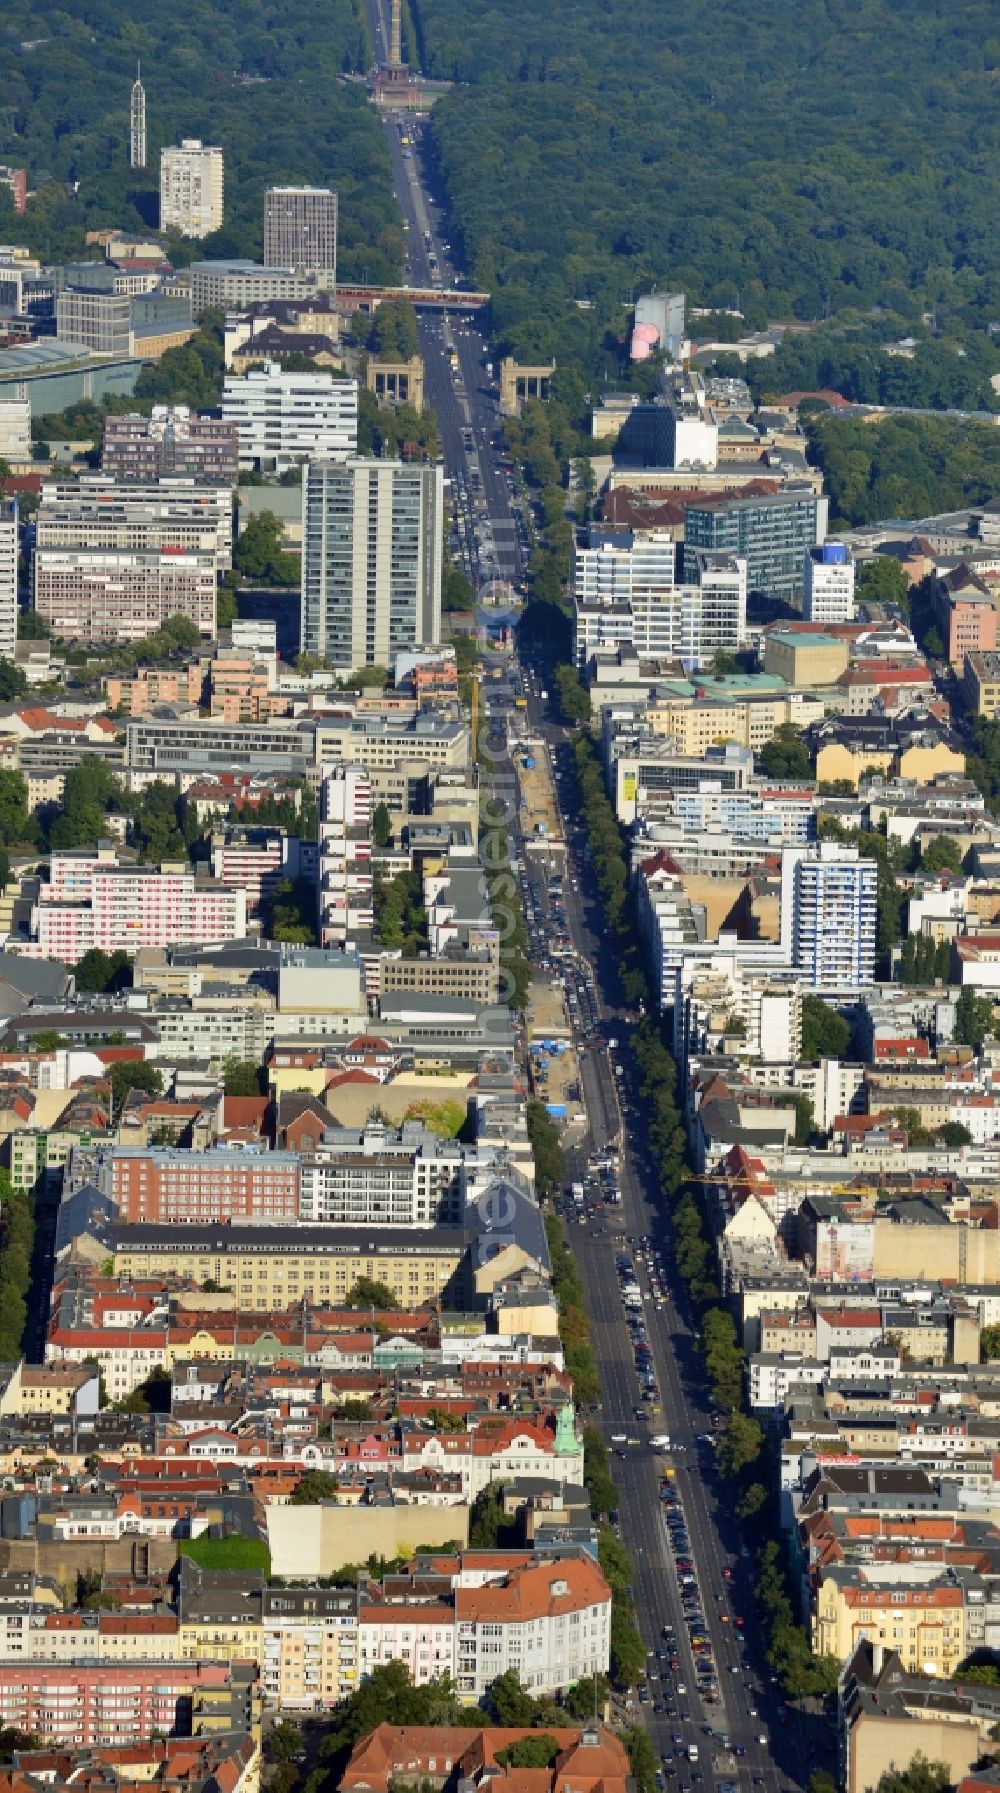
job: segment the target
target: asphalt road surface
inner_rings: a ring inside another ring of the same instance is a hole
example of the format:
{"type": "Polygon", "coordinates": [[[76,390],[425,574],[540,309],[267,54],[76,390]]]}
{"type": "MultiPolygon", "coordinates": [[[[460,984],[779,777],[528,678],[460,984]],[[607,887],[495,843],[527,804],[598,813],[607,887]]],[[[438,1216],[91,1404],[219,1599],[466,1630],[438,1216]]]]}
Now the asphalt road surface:
{"type": "MultiPolygon", "coordinates": [[[[634,1072],[627,1041],[632,1017],[622,1006],[613,956],[604,951],[601,920],[581,834],[570,814],[564,902],[579,971],[597,995],[598,1032],[582,1043],[581,1082],[591,1134],[571,1163],[574,1178],[583,1173],[588,1151],[608,1145],[619,1155],[622,1204],[583,1226],[573,1217],[567,1231],[584,1279],[604,1391],[599,1423],[610,1446],[613,1433],[632,1439],[611,1462],[620,1495],[619,1528],[634,1562],[637,1621],[650,1653],[648,1699],[637,1708],[663,1761],[666,1780],[683,1793],[735,1784],[740,1793],[784,1793],[803,1784],[814,1767],[831,1765],[832,1735],[821,1715],[786,1708],[764,1662],[754,1616],[750,1565],[714,1470],[713,1453],[698,1438],[713,1431],[706,1390],[682,1287],[674,1272],[669,1228],[658,1207],[641,1112],[631,1096],[634,1072]],[[653,1303],[646,1271],[640,1271],[646,1332],[660,1396],[660,1412],[634,1416],[643,1403],[615,1267],[616,1233],[637,1243],[647,1236],[663,1254],[665,1301],[653,1303]],[[673,1465],[704,1622],[718,1674],[720,1702],[705,1704],[700,1698],[676,1568],[659,1495],[665,1465],[673,1465]],[[663,1625],[673,1626],[679,1668],[657,1657],[663,1625]],[[663,1431],[671,1436],[670,1454],[654,1451],[648,1438],[663,1431]]],[[[496,387],[488,372],[489,351],[473,318],[451,319],[431,314],[419,318],[427,403],[437,412],[447,476],[461,502],[453,548],[479,582],[495,574],[516,583],[522,579],[525,537],[495,445],[498,422],[496,387]]],[[[419,124],[393,116],[386,119],[396,193],[408,226],[407,282],[423,286],[455,284],[447,224],[419,124]]],[[[559,791],[570,801],[570,736],[551,717],[540,676],[527,667],[528,724],[563,775],[559,791]]],[[[384,60],[388,25],[386,0],[365,0],[378,56],[384,60]]],[[[523,866],[529,856],[515,830],[511,843],[523,866]]]]}
{"type": "MultiPolygon", "coordinates": [[[[523,577],[525,550],[524,529],[498,445],[499,416],[497,384],[489,372],[490,353],[473,312],[463,315],[419,314],[418,323],[420,350],[425,362],[425,402],[437,415],[447,478],[451,481],[458,526],[452,549],[478,587],[496,578],[517,586],[523,577]]],[[[456,273],[440,197],[436,192],[423,121],[410,115],[392,113],[383,120],[392,160],[393,184],[407,229],[406,283],[426,288],[455,286],[456,273]]],[[[377,58],[384,59],[388,27],[386,0],[365,0],[377,58]]]]}
{"type": "MultiPolygon", "coordinates": [[[[745,1555],[714,1462],[712,1414],[683,1288],[674,1271],[670,1233],[659,1203],[628,1042],[633,1016],[621,1005],[615,958],[604,949],[599,907],[582,835],[574,815],[562,810],[568,850],[563,889],[569,931],[583,976],[597,995],[598,1035],[586,1045],[581,1079],[590,1122],[590,1140],[570,1160],[569,1176],[584,1176],[588,1151],[607,1147],[617,1154],[622,1201],[581,1224],[572,1210],[566,1228],[584,1280],[604,1392],[599,1422],[613,1454],[612,1471],[620,1492],[620,1529],[635,1566],[634,1596],[640,1629],[649,1650],[660,1650],[662,1625],[673,1626],[680,1668],[652,1657],[648,1700],[640,1709],[671,1781],[683,1788],[735,1783],[742,1793],[756,1786],[778,1793],[803,1784],[814,1767],[830,1765],[833,1737],[823,1715],[786,1706],[763,1657],[754,1613],[751,1560],[745,1555]],[[672,1465],[689,1541],[687,1550],[718,1675],[721,1703],[702,1703],[695,1678],[676,1567],[661,1510],[660,1483],[665,1465],[672,1465]],[[615,1253],[626,1251],[634,1262],[645,1238],[662,1254],[661,1301],[653,1301],[648,1268],[637,1265],[644,1321],[660,1399],[658,1413],[644,1405],[615,1264],[615,1253]],[[671,1438],[670,1452],[653,1450],[648,1438],[664,1432],[671,1438]],[[700,1746],[697,1765],[685,1760],[689,1743],[700,1746]],[[726,1736],[732,1748],[725,1752],[709,1731],[726,1736]],[[622,1433],[633,1443],[611,1445],[622,1433]]],[[[570,734],[552,720],[541,691],[546,675],[525,670],[531,734],[544,740],[561,800],[572,801],[570,734]]]]}

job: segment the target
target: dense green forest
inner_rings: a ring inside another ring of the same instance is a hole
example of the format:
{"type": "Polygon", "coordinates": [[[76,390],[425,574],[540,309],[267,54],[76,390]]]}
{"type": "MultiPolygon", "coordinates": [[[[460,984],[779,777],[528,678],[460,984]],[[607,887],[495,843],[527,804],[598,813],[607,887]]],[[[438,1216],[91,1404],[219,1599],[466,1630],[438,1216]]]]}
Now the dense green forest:
{"type": "Polygon", "coordinates": [[[1000,489],[1000,429],[988,423],[972,424],[955,420],[895,417],[864,422],[828,412],[816,415],[809,424],[809,459],[822,468],[831,503],[831,521],[844,520],[855,525],[887,518],[916,518],[984,502],[1000,489]]]}
{"type": "Polygon", "coordinates": [[[15,219],[7,191],[0,192],[0,240],[27,243],[51,259],[79,254],[87,231],[114,225],[140,230],[157,224],[159,148],[190,135],[221,145],[225,153],[225,227],[200,246],[177,244],[175,259],[180,263],[200,253],[260,255],[262,249],[264,185],[274,181],[315,181],[334,185],[340,193],[341,268],[347,277],[398,279],[403,245],[384,134],[362,88],[344,85],[340,74],[365,68],[371,54],[359,9],[349,0],[328,0],[321,10],[307,0],[285,0],[279,10],[259,0],[173,0],[169,6],[138,0],[125,9],[108,0],[6,0],[0,29],[0,160],[26,166],[34,196],[24,217],[15,219]],[[128,160],[130,87],[140,58],[147,95],[148,168],[132,172],[128,160]]]}
{"type": "Polygon", "coordinates": [[[936,338],[923,326],[907,329],[910,352],[893,352],[903,333],[903,319],[883,317],[787,334],[774,356],[742,366],[732,357],[720,356],[715,365],[721,371],[741,374],[748,379],[756,399],[763,400],[791,391],[834,390],[856,403],[936,409],[1000,410],[1000,397],[990,382],[1000,371],[1000,345],[985,332],[959,328],[952,338],[936,338]]]}
{"type": "Polygon", "coordinates": [[[435,148],[475,283],[491,290],[500,341],[529,357],[552,352],[601,368],[608,329],[624,332],[629,296],[657,281],[685,290],[695,304],[740,305],[751,322],[791,316],[811,319],[879,306],[915,322],[926,308],[980,330],[1000,314],[1000,169],[996,99],[1000,33],[991,0],[970,0],[958,9],[927,0],[861,0],[860,6],[805,7],[783,0],[763,9],[732,3],[584,0],[507,0],[416,0],[419,30],[428,72],[464,81],[434,109],[435,148]]]}

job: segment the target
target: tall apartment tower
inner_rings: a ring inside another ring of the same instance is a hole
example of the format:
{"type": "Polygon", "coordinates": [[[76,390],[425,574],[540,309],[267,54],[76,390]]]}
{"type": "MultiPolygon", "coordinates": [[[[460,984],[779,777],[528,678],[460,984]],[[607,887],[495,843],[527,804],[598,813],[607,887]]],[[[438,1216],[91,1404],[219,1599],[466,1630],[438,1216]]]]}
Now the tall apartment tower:
{"type": "Polygon", "coordinates": [[[814,988],[848,989],[873,983],[876,959],[878,866],[874,860],[862,858],[855,847],[824,840],[807,848],[786,848],[782,854],[781,883],[781,941],[789,957],[814,988]]]}
{"type": "Polygon", "coordinates": [[[133,169],[145,169],[147,162],[146,104],[145,90],[141,81],[141,66],[137,64],[137,75],[131,91],[130,120],[130,164],[133,169]]]}
{"type": "Polygon", "coordinates": [[[14,661],[17,630],[18,592],[18,513],[16,501],[0,501],[0,657],[14,661]]]}
{"type": "Polygon", "coordinates": [[[203,238],[222,226],[224,211],[224,164],[222,148],[204,145],[199,139],[184,139],[180,145],[161,150],[160,175],[160,229],[173,229],[190,238],[203,238]]]}
{"type": "Polygon", "coordinates": [[[321,287],[334,289],[336,278],[338,203],[337,194],[331,189],[311,186],[293,187],[270,187],[265,191],[264,264],[269,267],[282,268],[315,275],[321,287]]]}
{"type": "Polygon", "coordinates": [[[361,458],[343,461],[317,460],[309,462],[303,488],[303,531],[301,639],[304,652],[326,657],[335,666],[392,665],[398,651],[440,640],[443,521],[443,470],[437,466],[361,458]]]}

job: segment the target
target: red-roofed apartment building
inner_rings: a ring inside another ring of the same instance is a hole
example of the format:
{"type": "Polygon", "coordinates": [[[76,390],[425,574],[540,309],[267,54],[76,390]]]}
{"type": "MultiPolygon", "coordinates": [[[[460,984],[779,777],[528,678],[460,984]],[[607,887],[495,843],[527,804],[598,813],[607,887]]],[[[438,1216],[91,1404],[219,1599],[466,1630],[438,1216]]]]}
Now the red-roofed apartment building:
{"type": "Polygon", "coordinates": [[[531,1770],[513,1768],[497,1761],[498,1755],[520,1741],[537,1734],[522,1728],[399,1727],[384,1723],[357,1743],[340,1783],[343,1793],[389,1793],[390,1786],[429,1783],[442,1789],[464,1783],[488,1786],[497,1793],[553,1793],[626,1793],[630,1763],[621,1740],[603,1727],[546,1730],[558,1748],[551,1767],[531,1770]]]}

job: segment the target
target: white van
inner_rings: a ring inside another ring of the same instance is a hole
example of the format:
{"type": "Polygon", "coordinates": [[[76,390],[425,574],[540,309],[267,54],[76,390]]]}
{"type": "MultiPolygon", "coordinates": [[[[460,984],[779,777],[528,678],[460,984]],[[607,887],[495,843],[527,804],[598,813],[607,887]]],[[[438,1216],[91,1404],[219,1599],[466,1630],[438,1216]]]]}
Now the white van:
{"type": "Polygon", "coordinates": [[[665,1433],[660,1433],[651,1436],[649,1441],[651,1446],[655,1449],[666,1451],[670,1451],[670,1436],[665,1433]]]}

